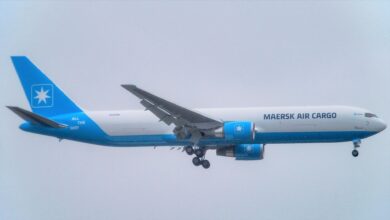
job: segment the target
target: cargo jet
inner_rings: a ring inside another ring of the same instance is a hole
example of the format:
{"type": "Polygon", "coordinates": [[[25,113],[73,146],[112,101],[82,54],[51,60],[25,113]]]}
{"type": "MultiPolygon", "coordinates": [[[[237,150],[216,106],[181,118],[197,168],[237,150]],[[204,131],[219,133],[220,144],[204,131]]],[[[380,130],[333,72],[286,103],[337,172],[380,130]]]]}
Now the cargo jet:
{"type": "Polygon", "coordinates": [[[32,111],[13,106],[6,106],[25,121],[19,126],[24,131],[66,139],[100,145],[120,147],[130,147],[141,146],[145,147],[168,146],[182,147],[188,155],[194,155],[192,161],[195,166],[210,167],[210,162],[204,158],[207,150],[216,150],[216,155],[232,157],[238,160],[262,160],[264,155],[264,148],[266,144],[294,143],[314,143],[353,142],[352,156],[357,157],[359,153],[357,149],[360,145],[362,139],[369,137],[380,132],[386,128],[386,123],[370,111],[359,108],[346,106],[327,106],[232,108],[191,109],[186,108],[157,96],[134,85],[124,84],[123,88],[140,99],[140,103],[146,110],[106,111],[90,111],[82,109],[70,99],[41,71],[26,56],[15,56],[11,58],[22,85],[32,111]]]}

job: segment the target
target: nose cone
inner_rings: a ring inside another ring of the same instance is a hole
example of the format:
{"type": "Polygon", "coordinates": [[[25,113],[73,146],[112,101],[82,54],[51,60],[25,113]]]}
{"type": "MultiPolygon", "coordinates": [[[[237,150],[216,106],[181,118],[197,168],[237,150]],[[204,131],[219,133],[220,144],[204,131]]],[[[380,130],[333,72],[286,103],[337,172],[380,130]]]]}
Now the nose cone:
{"type": "Polygon", "coordinates": [[[383,120],[380,119],[377,124],[377,132],[380,132],[386,129],[387,125],[386,124],[383,120]]]}

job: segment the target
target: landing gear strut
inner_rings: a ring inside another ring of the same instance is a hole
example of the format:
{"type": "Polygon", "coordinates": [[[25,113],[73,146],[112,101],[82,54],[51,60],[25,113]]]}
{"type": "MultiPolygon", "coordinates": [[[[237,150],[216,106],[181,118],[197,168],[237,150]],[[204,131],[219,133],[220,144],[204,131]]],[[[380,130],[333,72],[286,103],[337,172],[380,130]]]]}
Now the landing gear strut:
{"type": "Polygon", "coordinates": [[[188,146],[184,148],[184,149],[188,155],[190,155],[195,154],[196,156],[192,159],[192,163],[196,166],[198,166],[202,165],[203,168],[208,169],[210,166],[210,162],[207,160],[205,158],[206,149],[200,148],[196,148],[195,150],[192,146],[188,146]]]}
{"type": "Polygon", "coordinates": [[[358,150],[356,149],[360,147],[361,141],[359,140],[355,140],[354,142],[353,140],[354,150],[352,152],[352,156],[355,157],[357,157],[359,154],[358,150]]]}
{"type": "Polygon", "coordinates": [[[194,151],[194,152],[197,157],[203,157],[205,155],[205,151],[202,149],[199,148],[194,151]]]}

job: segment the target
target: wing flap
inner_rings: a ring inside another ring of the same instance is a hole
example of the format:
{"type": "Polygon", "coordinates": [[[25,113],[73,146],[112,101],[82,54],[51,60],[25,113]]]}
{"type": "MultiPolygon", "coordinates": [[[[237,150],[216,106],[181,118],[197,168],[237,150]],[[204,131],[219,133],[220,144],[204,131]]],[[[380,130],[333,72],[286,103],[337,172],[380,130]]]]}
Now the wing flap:
{"type": "Polygon", "coordinates": [[[145,110],[149,110],[150,111],[160,119],[160,121],[162,121],[168,125],[171,125],[174,121],[174,120],[171,115],[167,113],[161,109],[160,109],[156,106],[149,102],[143,99],[140,103],[145,107],[145,110]]]}

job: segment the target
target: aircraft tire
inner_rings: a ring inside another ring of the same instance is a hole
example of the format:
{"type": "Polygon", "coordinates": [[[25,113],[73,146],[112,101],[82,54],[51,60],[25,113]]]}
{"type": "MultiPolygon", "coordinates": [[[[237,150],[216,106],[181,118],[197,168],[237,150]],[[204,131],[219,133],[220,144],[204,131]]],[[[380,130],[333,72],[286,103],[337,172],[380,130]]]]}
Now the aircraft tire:
{"type": "Polygon", "coordinates": [[[192,163],[196,166],[198,166],[202,164],[202,162],[200,158],[198,157],[194,157],[192,161],[192,163]]]}
{"type": "Polygon", "coordinates": [[[203,160],[202,163],[203,168],[208,169],[210,166],[210,162],[207,160],[203,160]]]}
{"type": "Polygon", "coordinates": [[[357,157],[359,154],[358,150],[354,149],[352,152],[352,156],[355,157],[357,157]]]}
{"type": "Polygon", "coordinates": [[[188,155],[190,155],[194,154],[194,148],[193,150],[192,146],[188,146],[184,148],[186,149],[185,150],[188,155]]]}

